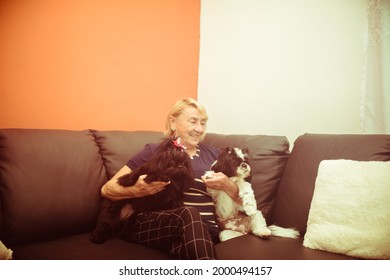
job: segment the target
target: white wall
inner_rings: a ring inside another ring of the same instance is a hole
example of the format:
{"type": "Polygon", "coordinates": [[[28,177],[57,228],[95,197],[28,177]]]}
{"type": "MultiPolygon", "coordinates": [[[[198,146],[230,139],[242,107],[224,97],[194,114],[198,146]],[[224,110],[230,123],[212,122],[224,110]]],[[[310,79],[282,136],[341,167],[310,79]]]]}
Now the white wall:
{"type": "Polygon", "coordinates": [[[292,144],[298,135],[308,132],[313,133],[359,133],[359,103],[363,64],[363,39],[365,19],[365,0],[202,0],[201,5],[201,26],[198,100],[206,106],[210,119],[208,125],[208,132],[280,135],[286,135],[292,144]]]}

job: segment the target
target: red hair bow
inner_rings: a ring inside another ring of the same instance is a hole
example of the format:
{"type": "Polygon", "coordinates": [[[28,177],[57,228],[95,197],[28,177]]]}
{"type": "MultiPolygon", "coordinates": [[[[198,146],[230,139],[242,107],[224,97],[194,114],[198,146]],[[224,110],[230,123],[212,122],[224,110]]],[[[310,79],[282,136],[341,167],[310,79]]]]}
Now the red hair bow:
{"type": "Polygon", "coordinates": [[[188,149],[186,147],[181,144],[181,138],[179,137],[177,138],[172,140],[173,143],[176,147],[184,149],[188,149]]]}

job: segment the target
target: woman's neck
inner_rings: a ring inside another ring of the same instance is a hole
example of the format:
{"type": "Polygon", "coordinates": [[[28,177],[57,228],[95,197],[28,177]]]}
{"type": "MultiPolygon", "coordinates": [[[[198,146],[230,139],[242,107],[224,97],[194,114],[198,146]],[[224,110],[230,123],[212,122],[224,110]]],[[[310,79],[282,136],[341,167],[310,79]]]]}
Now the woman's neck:
{"type": "Polygon", "coordinates": [[[189,148],[186,149],[186,153],[192,158],[195,156],[198,156],[199,150],[197,146],[189,148]]]}

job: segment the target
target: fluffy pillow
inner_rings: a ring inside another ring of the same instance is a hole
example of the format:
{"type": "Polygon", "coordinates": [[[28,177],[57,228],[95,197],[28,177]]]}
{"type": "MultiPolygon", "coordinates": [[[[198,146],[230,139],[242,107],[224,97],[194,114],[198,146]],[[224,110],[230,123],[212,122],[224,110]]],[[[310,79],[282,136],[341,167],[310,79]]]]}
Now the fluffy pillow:
{"type": "Polygon", "coordinates": [[[12,259],[12,256],[13,252],[10,248],[9,250],[0,240],[0,260],[8,260],[12,259]]]}
{"type": "Polygon", "coordinates": [[[372,161],[332,160],[325,160],[320,163],[316,180],[314,193],[308,218],[307,231],[304,238],[304,246],[313,249],[318,249],[330,252],[343,254],[354,257],[369,259],[390,259],[390,162],[372,161]]]}

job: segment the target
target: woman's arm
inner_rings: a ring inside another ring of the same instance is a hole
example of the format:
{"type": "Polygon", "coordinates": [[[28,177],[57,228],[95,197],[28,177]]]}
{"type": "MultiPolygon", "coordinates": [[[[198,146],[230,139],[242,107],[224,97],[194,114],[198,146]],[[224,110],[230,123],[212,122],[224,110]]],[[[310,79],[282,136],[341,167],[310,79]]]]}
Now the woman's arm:
{"type": "Polygon", "coordinates": [[[120,177],[131,172],[131,169],[126,165],[120,169],[107,183],[102,186],[101,191],[101,195],[105,198],[114,201],[133,198],[138,197],[142,197],[155,194],[163,190],[170,182],[158,182],[158,181],[148,184],[144,181],[145,175],[141,175],[135,185],[130,187],[124,187],[118,184],[117,180],[120,177]]]}
{"type": "Polygon", "coordinates": [[[211,188],[218,190],[221,190],[225,192],[236,202],[240,204],[242,204],[242,200],[239,196],[239,192],[238,187],[235,182],[234,182],[228,177],[224,174],[220,172],[216,173],[213,173],[213,177],[211,178],[207,178],[206,176],[202,176],[202,178],[206,185],[211,188]]]}

